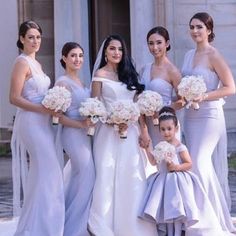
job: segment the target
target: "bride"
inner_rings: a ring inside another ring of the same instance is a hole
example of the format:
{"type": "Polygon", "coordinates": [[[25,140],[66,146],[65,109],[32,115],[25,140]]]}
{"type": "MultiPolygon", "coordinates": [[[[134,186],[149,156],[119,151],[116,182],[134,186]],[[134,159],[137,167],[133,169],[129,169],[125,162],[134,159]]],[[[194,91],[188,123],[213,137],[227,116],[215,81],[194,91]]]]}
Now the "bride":
{"type": "MultiPolygon", "coordinates": [[[[150,235],[157,235],[155,225],[151,223],[142,221],[138,216],[139,207],[143,194],[146,189],[145,158],[143,151],[139,146],[138,139],[140,133],[138,124],[128,126],[124,125],[119,125],[119,131],[128,130],[128,134],[127,139],[121,139],[118,132],[114,130],[113,125],[101,124],[98,128],[94,138],[94,143],[93,147],[96,175],[93,197],[89,219],[89,229],[93,235],[100,236],[128,236],[133,235],[137,236],[150,235]]],[[[119,35],[111,35],[105,39],[98,54],[94,68],[94,72],[92,82],[92,96],[97,97],[103,102],[108,110],[112,102],[119,100],[124,100],[133,101],[135,96],[143,91],[144,86],[138,83],[137,73],[128,55],[124,40],[119,35]]]]}

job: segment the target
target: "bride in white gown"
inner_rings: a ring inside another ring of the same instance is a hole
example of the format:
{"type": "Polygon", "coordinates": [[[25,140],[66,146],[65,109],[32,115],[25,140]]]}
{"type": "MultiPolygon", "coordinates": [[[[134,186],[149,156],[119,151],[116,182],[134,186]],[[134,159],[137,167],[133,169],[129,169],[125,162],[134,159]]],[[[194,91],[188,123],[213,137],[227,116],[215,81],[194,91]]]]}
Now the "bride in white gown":
{"type": "Polygon", "coordinates": [[[58,115],[57,114],[43,107],[41,102],[47,92],[50,85],[50,79],[43,72],[39,63],[35,58],[35,54],[39,49],[41,42],[41,29],[34,21],[28,21],[21,24],[19,32],[19,38],[17,45],[23,52],[16,60],[13,70],[12,75],[10,94],[10,102],[18,107],[16,118],[14,124],[11,147],[12,147],[13,172],[13,187],[14,194],[13,198],[14,210],[14,215],[19,217],[18,227],[16,219],[0,223],[0,235],[5,236],[42,236],[63,236],[65,208],[64,210],[64,194],[62,173],[56,153],[54,138],[51,122],[51,115],[58,115]],[[21,210],[20,199],[21,185],[23,189],[23,206],[21,210]],[[30,161],[30,167],[28,171],[26,150],[29,155],[30,161]]]}
{"type": "MultiPolygon", "coordinates": [[[[144,221],[138,218],[138,212],[142,198],[147,186],[145,171],[146,160],[143,151],[139,146],[138,139],[140,132],[138,124],[132,125],[128,127],[120,126],[120,131],[128,128],[128,135],[127,139],[121,139],[118,132],[114,130],[113,125],[101,124],[98,128],[94,138],[93,150],[94,156],[96,175],[92,204],[89,219],[89,229],[93,235],[100,236],[138,236],[149,235],[147,236],[158,235],[154,224],[144,221]]],[[[119,100],[128,100],[133,101],[135,94],[142,92],[145,87],[138,83],[137,74],[128,56],[124,41],[119,35],[110,35],[104,42],[100,50],[95,66],[99,68],[93,76],[92,89],[92,96],[97,97],[103,102],[108,110],[112,102],[119,100]]]]}

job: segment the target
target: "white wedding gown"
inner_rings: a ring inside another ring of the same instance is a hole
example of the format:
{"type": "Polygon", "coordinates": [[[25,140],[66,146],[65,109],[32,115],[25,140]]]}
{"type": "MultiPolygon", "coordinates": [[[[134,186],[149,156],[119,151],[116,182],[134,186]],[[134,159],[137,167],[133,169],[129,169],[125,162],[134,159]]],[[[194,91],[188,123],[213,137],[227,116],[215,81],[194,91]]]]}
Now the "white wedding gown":
{"type": "MultiPolygon", "coordinates": [[[[144,152],[140,147],[138,142],[139,132],[138,124],[132,125],[128,128],[128,135],[127,139],[121,139],[117,131],[114,130],[113,126],[105,124],[101,124],[95,135],[93,148],[96,174],[95,186],[94,187],[92,205],[90,210],[89,223],[89,228],[93,235],[100,236],[152,236],[157,235],[156,225],[152,223],[146,222],[138,218],[140,204],[147,187],[145,168],[146,162],[144,152]]],[[[105,78],[96,77],[92,80],[102,82],[102,95],[101,99],[108,110],[112,102],[119,100],[128,100],[133,101],[135,91],[131,91],[127,90],[126,85],[120,82],[110,80],[105,78]]]]}

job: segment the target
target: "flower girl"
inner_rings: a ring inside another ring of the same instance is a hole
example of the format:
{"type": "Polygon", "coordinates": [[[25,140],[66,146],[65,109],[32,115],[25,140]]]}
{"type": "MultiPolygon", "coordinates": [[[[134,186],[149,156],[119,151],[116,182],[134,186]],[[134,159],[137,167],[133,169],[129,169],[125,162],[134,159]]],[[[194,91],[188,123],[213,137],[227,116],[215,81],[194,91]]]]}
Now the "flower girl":
{"type": "Polygon", "coordinates": [[[158,143],[153,151],[151,150],[150,146],[146,149],[149,160],[152,165],[157,165],[158,171],[149,177],[148,182],[148,187],[141,206],[140,216],[142,219],[156,223],[159,236],[165,235],[172,236],[189,235],[193,236],[214,235],[221,236],[225,235],[222,230],[208,198],[197,176],[190,172],[192,162],[188,151],[185,145],[178,140],[175,135],[178,130],[178,121],[174,110],[170,107],[163,107],[159,113],[159,125],[160,133],[164,141],[158,143]]]}

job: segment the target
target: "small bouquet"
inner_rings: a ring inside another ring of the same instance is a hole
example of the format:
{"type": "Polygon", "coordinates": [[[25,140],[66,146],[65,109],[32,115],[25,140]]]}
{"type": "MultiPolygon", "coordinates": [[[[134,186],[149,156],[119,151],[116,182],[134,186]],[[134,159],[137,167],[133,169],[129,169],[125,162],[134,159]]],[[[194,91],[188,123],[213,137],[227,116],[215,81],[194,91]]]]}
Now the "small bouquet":
{"type": "MultiPolygon", "coordinates": [[[[105,107],[103,103],[97,98],[88,98],[83,102],[81,102],[81,106],[79,109],[80,114],[83,116],[89,117],[94,124],[96,124],[99,120],[104,123],[106,122],[107,114],[106,108],[105,107]]],[[[90,136],[93,136],[95,132],[95,127],[90,127],[87,134],[90,136]]]]}
{"type": "MultiPolygon", "coordinates": [[[[140,112],[137,104],[131,101],[127,100],[120,100],[111,104],[111,107],[109,112],[109,116],[107,122],[107,123],[111,124],[115,124],[114,125],[115,130],[119,131],[119,124],[125,124],[129,125],[138,121],[139,115],[140,117],[140,112]]],[[[127,130],[120,133],[120,138],[124,138],[123,139],[127,138],[127,130]]]]}
{"type": "Polygon", "coordinates": [[[157,164],[158,164],[163,161],[165,161],[167,163],[171,163],[174,158],[176,155],[176,151],[174,146],[166,141],[160,141],[155,147],[152,153],[155,159],[157,164]]]}
{"type": "MultiPolygon", "coordinates": [[[[139,107],[140,111],[140,113],[145,115],[148,116],[154,116],[155,112],[160,110],[161,109],[163,105],[163,101],[162,96],[158,93],[154,91],[149,90],[145,90],[147,91],[142,92],[138,97],[137,103],[139,107]]],[[[158,118],[154,118],[153,120],[153,124],[155,125],[159,125],[158,118]]]]}
{"type": "Polygon", "coordinates": [[[199,103],[192,101],[202,95],[207,91],[206,85],[202,76],[195,76],[191,75],[193,76],[187,76],[183,77],[179,85],[178,86],[178,94],[186,99],[188,103],[186,106],[187,109],[189,109],[191,105],[192,105],[195,110],[199,109],[199,103]]]}
{"type": "MultiPolygon", "coordinates": [[[[69,107],[71,104],[71,93],[69,90],[62,86],[54,86],[53,88],[49,89],[42,102],[42,105],[49,109],[50,109],[56,112],[59,111],[65,112],[69,107]]],[[[59,120],[59,118],[53,116],[53,124],[58,124],[59,120]]]]}

